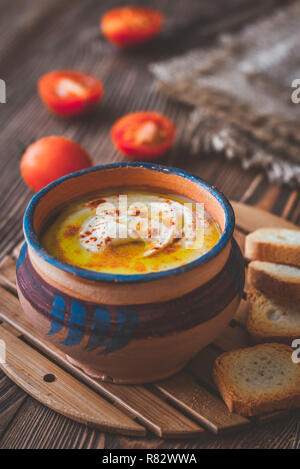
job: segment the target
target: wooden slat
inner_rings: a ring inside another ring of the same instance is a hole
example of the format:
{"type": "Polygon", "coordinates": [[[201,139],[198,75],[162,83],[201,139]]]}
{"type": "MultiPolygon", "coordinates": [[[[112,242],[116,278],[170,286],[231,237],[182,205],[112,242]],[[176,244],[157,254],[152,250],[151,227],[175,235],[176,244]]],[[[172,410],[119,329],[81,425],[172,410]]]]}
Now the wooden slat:
{"type": "Polygon", "coordinates": [[[256,208],[258,208],[271,212],[273,207],[277,200],[281,190],[279,185],[271,185],[265,188],[264,197],[259,200],[256,204],[256,208]]]}
{"type": "Polygon", "coordinates": [[[12,256],[15,260],[16,259],[18,258],[22,247],[24,243],[24,240],[23,240],[13,249],[12,256]]]}
{"type": "MultiPolygon", "coordinates": [[[[149,387],[139,386],[119,386],[90,378],[81,371],[67,362],[63,354],[37,334],[35,330],[25,320],[20,306],[15,296],[5,290],[0,289],[0,314],[8,322],[4,326],[6,330],[10,328],[10,333],[16,334],[16,329],[41,350],[67,370],[104,396],[108,398],[129,415],[136,418],[159,437],[183,437],[203,434],[203,428],[188,418],[151,391],[149,387]]],[[[249,345],[248,336],[244,328],[247,316],[247,304],[243,300],[234,318],[235,327],[229,326],[223,332],[214,342],[214,346],[209,346],[196,357],[188,366],[186,371],[174,377],[154,385],[163,394],[168,397],[169,401],[214,433],[219,433],[249,424],[249,420],[239,416],[230,414],[225,405],[218,397],[203,387],[200,382],[215,392],[216,388],[210,376],[214,361],[220,353],[249,345]]],[[[0,284],[4,285],[15,292],[15,260],[7,256],[0,266],[0,284]]],[[[238,204],[237,222],[238,226],[234,234],[242,249],[247,231],[243,214],[247,212],[246,220],[249,224],[250,216],[247,208],[242,204],[238,204]]],[[[251,219],[252,227],[255,221],[257,227],[264,226],[267,218],[265,211],[260,211],[254,221],[251,219]]],[[[14,251],[15,259],[18,255],[22,242],[14,251]]],[[[273,221],[278,227],[278,217],[271,216],[273,221]]]]}
{"type": "Polygon", "coordinates": [[[159,436],[168,438],[193,436],[202,434],[204,430],[198,425],[193,422],[180,413],[175,409],[142,386],[137,386],[115,385],[91,378],[82,371],[69,363],[65,358],[64,354],[49,342],[45,341],[25,319],[20,304],[16,297],[4,289],[0,287],[0,318],[1,318],[19,331],[27,339],[59,364],[97,391],[118,403],[120,407],[138,418],[142,424],[146,426],[152,431],[159,436]]]}
{"type": "Polygon", "coordinates": [[[0,285],[5,285],[7,286],[14,291],[16,291],[16,261],[9,256],[6,256],[0,263],[0,285]]]}
{"type": "Polygon", "coordinates": [[[105,433],[98,430],[77,422],[64,416],[41,404],[29,396],[7,429],[1,440],[0,449],[65,449],[71,448],[82,449],[103,449],[106,439],[133,438],[143,438],[105,433]]]}
{"type": "Polygon", "coordinates": [[[145,435],[145,429],[98,395],[85,385],[81,383],[52,362],[11,333],[0,326],[0,339],[6,343],[6,358],[5,363],[0,363],[1,369],[25,391],[45,405],[58,412],[77,421],[94,426],[102,430],[130,435],[145,435]],[[55,379],[48,382],[46,377],[55,379]]]}
{"type": "Polygon", "coordinates": [[[260,415],[255,417],[253,420],[259,424],[264,424],[276,421],[280,419],[286,418],[287,416],[291,414],[291,411],[289,410],[279,410],[277,411],[276,411],[265,414],[260,415]]]}
{"type": "Polygon", "coordinates": [[[126,407],[129,411],[133,413],[151,430],[157,435],[164,438],[182,438],[198,436],[204,433],[204,429],[181,413],[143,386],[134,386],[114,385],[106,383],[103,387],[107,395],[114,397],[115,401],[126,407]]]}
{"type": "Polygon", "coordinates": [[[244,252],[245,245],[245,241],[246,235],[241,231],[237,228],[235,228],[234,233],[234,237],[238,244],[242,252],[244,252]]]}
{"type": "Polygon", "coordinates": [[[268,227],[277,227],[295,229],[300,229],[300,228],[295,225],[294,224],[263,209],[236,202],[230,201],[234,209],[236,217],[236,227],[242,229],[245,233],[249,233],[259,228],[268,227]]]}
{"type": "MultiPolygon", "coordinates": [[[[213,365],[215,360],[220,354],[220,350],[218,350],[212,346],[208,346],[197,355],[189,364],[186,369],[196,380],[201,382],[205,384],[208,388],[213,390],[218,393],[218,390],[212,378],[212,373],[213,365]]],[[[285,417],[290,411],[277,411],[255,417],[255,422],[262,424],[274,421],[285,417]]]]}
{"type": "Polygon", "coordinates": [[[197,383],[188,372],[182,372],[166,380],[156,383],[155,386],[169,398],[173,402],[190,415],[196,419],[204,426],[211,431],[216,434],[238,429],[250,424],[249,420],[236,414],[231,414],[226,406],[221,399],[215,396],[197,383]]]}
{"type": "Polygon", "coordinates": [[[6,429],[24,402],[26,398],[26,394],[18,387],[0,370],[0,437],[3,435],[6,429]]]}

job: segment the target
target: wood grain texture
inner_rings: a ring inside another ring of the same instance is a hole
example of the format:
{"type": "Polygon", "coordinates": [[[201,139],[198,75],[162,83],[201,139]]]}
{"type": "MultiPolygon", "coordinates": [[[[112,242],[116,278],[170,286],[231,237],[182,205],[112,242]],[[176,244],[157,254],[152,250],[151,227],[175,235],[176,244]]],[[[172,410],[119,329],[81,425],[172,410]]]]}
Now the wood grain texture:
{"type": "Polygon", "coordinates": [[[16,291],[16,263],[14,259],[9,256],[6,256],[0,263],[0,284],[5,285],[10,289],[14,291],[16,291]]]}
{"type": "Polygon", "coordinates": [[[44,406],[38,402],[31,398],[27,398],[20,412],[17,413],[9,428],[1,440],[0,444],[0,448],[11,449],[46,449],[59,448],[63,449],[72,448],[76,448],[80,449],[87,448],[102,449],[105,444],[105,434],[96,430],[89,428],[84,425],[69,419],[44,406]]]}
{"type": "Polygon", "coordinates": [[[275,215],[267,212],[266,209],[262,209],[261,207],[253,207],[243,204],[236,202],[232,202],[237,222],[236,223],[237,228],[247,233],[254,231],[256,229],[266,227],[277,227],[295,229],[300,229],[299,227],[295,226],[295,224],[275,215]]]}
{"type": "MultiPolygon", "coordinates": [[[[25,320],[19,303],[14,294],[2,288],[0,292],[0,316],[7,322],[0,326],[0,339],[2,333],[14,336],[16,341],[20,332],[35,345],[71,371],[93,386],[131,416],[136,417],[146,426],[160,437],[173,438],[202,435],[204,430],[142,386],[119,386],[98,382],[87,377],[79,370],[66,363],[63,354],[39,337],[29,324],[25,320]],[[19,334],[14,328],[15,324],[19,330],[19,334]]],[[[155,385],[156,389],[163,393],[174,404],[208,429],[215,433],[221,433],[246,426],[250,422],[236,415],[231,415],[222,401],[212,393],[196,382],[192,376],[207,384],[209,389],[216,390],[211,380],[211,372],[213,361],[220,352],[247,346],[249,342],[248,336],[243,328],[244,322],[235,320],[238,324],[232,324],[215,340],[214,345],[219,351],[214,354],[212,345],[208,347],[204,354],[204,361],[199,355],[194,361],[197,366],[189,365],[188,370],[192,375],[185,372],[155,385]],[[205,360],[206,368],[201,367],[205,360]]],[[[0,281],[15,292],[14,277],[12,273],[15,271],[16,260],[7,256],[2,265],[2,275],[0,281]],[[4,273],[8,273],[8,281],[4,273]]],[[[61,408],[61,403],[57,404],[63,394],[58,394],[54,400],[55,404],[44,398],[41,390],[40,373],[33,383],[34,394],[30,388],[29,392],[43,402],[62,413],[67,413],[61,408]]],[[[25,361],[15,374],[8,371],[8,375],[22,386],[31,382],[25,379],[23,370],[27,366],[25,361]]],[[[287,413],[282,412],[271,415],[262,416],[256,423],[263,423],[285,417],[287,413]]],[[[57,373],[49,373],[55,376],[60,369],[46,359],[42,358],[45,363],[45,370],[54,366],[57,373]]],[[[63,385],[63,389],[67,388],[66,373],[59,380],[63,385]]],[[[78,419],[78,414],[74,413],[74,409],[68,409],[68,414],[78,419]]],[[[28,353],[19,353],[13,352],[12,356],[27,356],[28,361],[28,353]]],[[[257,216],[253,220],[257,225],[257,216]]],[[[261,223],[265,222],[265,218],[261,218],[261,223]]],[[[34,350],[35,357],[40,356],[34,350]]],[[[76,388],[75,379],[72,388],[76,388]]],[[[51,382],[50,389],[55,386],[51,382]]],[[[133,430],[125,429],[125,433],[133,430]]],[[[32,374],[32,368],[28,373],[32,374]]],[[[106,425],[106,429],[112,429],[106,425]]]]}
{"type": "MultiPolygon", "coordinates": [[[[150,430],[161,437],[170,438],[174,437],[179,438],[203,434],[203,429],[165,402],[151,390],[155,389],[167,397],[169,401],[215,434],[239,429],[250,424],[249,420],[234,414],[230,414],[224,403],[215,395],[216,389],[211,377],[211,372],[215,358],[222,352],[231,350],[249,345],[249,338],[244,326],[247,314],[247,309],[244,301],[234,320],[215,341],[195,358],[185,371],[171,378],[147,387],[141,386],[120,386],[102,382],[88,377],[81,371],[66,362],[64,355],[37,333],[25,319],[18,301],[14,294],[0,287],[0,316],[5,320],[0,330],[13,335],[17,341],[20,333],[43,352],[98,391],[131,416],[138,419],[150,430]],[[208,389],[200,385],[197,380],[207,385],[208,389]]],[[[247,218],[248,227],[242,228],[245,233],[251,228],[251,224],[260,227],[268,222],[269,214],[262,215],[262,211],[252,208],[250,217],[245,217],[244,212],[248,213],[248,207],[239,203],[239,212],[237,218],[237,224],[247,218]],[[259,216],[254,216],[256,210],[259,216]]],[[[4,260],[0,269],[0,282],[15,293],[15,279],[11,273],[15,271],[16,260],[7,256],[4,260]]],[[[256,420],[263,422],[285,416],[287,413],[275,413],[256,420]]],[[[47,403],[39,389],[41,385],[39,379],[35,381],[37,389],[34,395],[43,402],[47,403]]],[[[24,385],[23,374],[14,373],[11,377],[23,387],[24,385]]],[[[280,226],[282,221],[279,217],[272,216],[271,220],[280,226]]],[[[61,403],[57,402],[55,407],[53,403],[50,407],[54,407],[59,411],[61,403]]],[[[66,373],[63,378],[68,379],[66,373]]],[[[58,393],[57,400],[61,397],[58,393]]],[[[237,234],[241,233],[237,228],[237,234]]]]}
{"type": "Polygon", "coordinates": [[[245,426],[250,424],[250,420],[235,414],[230,414],[226,406],[220,399],[209,392],[202,386],[200,386],[190,374],[186,372],[182,372],[168,379],[155,384],[156,387],[162,392],[172,401],[207,428],[216,434],[226,432],[234,429],[236,431],[245,426]]]}
{"type": "MultiPolygon", "coordinates": [[[[0,288],[0,315],[6,322],[3,326],[15,335],[17,330],[42,351],[110,400],[129,415],[137,419],[158,436],[168,438],[181,438],[203,434],[201,426],[197,425],[143,386],[118,386],[89,378],[81,371],[66,362],[63,354],[50,344],[44,341],[24,318],[21,308],[15,296],[6,290],[0,288]]],[[[215,433],[221,433],[248,425],[249,421],[238,416],[231,416],[221,400],[194,380],[207,384],[209,389],[216,390],[211,378],[211,370],[216,357],[219,353],[249,345],[249,338],[244,326],[247,315],[247,308],[243,300],[236,315],[235,319],[214,342],[214,346],[207,347],[208,354],[205,358],[206,367],[203,367],[203,360],[200,353],[184,373],[153,386],[167,396],[170,401],[205,427],[215,433]],[[218,349],[218,353],[213,352],[218,349]]],[[[259,209],[251,208],[249,216],[249,206],[239,203],[236,212],[237,226],[242,228],[242,233],[237,227],[236,232],[238,237],[243,237],[254,226],[259,228],[273,222],[273,226],[282,226],[282,219],[259,209]],[[247,226],[242,225],[247,219],[247,226]]],[[[16,294],[15,281],[15,272],[16,260],[7,255],[0,266],[0,283],[16,294]]],[[[23,385],[22,377],[15,374],[13,379],[23,385]]],[[[262,420],[275,419],[279,414],[262,418],[262,420]]],[[[14,255],[20,250],[17,245],[14,255]]],[[[59,410],[59,402],[55,410],[59,410]]],[[[43,403],[48,402],[40,398],[43,403]]]]}
{"type": "MultiPolygon", "coordinates": [[[[163,400],[142,386],[115,385],[91,378],[79,369],[69,363],[65,358],[64,354],[51,344],[38,335],[32,327],[25,319],[18,299],[8,291],[0,287],[0,318],[5,321],[5,329],[7,324],[13,329],[20,334],[48,356],[98,392],[112,401],[134,418],[138,418],[140,422],[160,437],[166,437],[170,438],[175,436],[184,438],[187,434],[191,435],[199,435],[203,433],[203,429],[192,421],[180,413],[163,400]]],[[[13,377],[17,381],[18,377],[13,377]]]]}
{"type": "Polygon", "coordinates": [[[0,438],[2,437],[6,429],[15,416],[15,415],[24,402],[26,398],[26,394],[17,386],[0,370],[0,438]]]}
{"type": "MultiPolygon", "coordinates": [[[[237,162],[224,162],[222,157],[211,154],[191,156],[183,142],[189,108],[170,101],[152,87],[152,78],[147,69],[149,63],[213,41],[217,32],[228,30],[274,9],[274,4],[286,4],[285,0],[275,2],[252,0],[217,0],[208,3],[195,0],[151,0],[151,5],[164,11],[167,17],[166,34],[159,40],[140,50],[120,53],[99,36],[98,19],[103,12],[117,5],[127,4],[126,0],[84,0],[72,0],[72,9],[68,0],[45,0],[41,3],[30,0],[2,0],[0,21],[1,31],[0,59],[1,77],[7,81],[7,104],[1,105],[0,120],[1,130],[0,183],[0,253],[1,259],[22,240],[22,218],[25,207],[32,194],[24,185],[19,174],[19,142],[26,144],[33,139],[52,134],[65,135],[84,145],[97,163],[102,163],[122,160],[110,141],[109,128],[118,117],[133,110],[152,109],[164,113],[174,120],[177,128],[177,142],[162,162],[194,173],[214,184],[224,192],[227,197],[263,207],[300,225],[300,192],[285,187],[272,191],[271,186],[258,170],[242,171],[237,162]],[[41,104],[36,94],[36,80],[51,68],[77,68],[94,74],[105,82],[105,95],[100,107],[93,115],[72,121],[62,121],[51,116],[41,104]]],[[[6,421],[4,433],[0,437],[0,448],[102,448],[181,448],[300,448],[299,412],[281,422],[273,422],[240,431],[237,435],[212,436],[208,434],[201,435],[201,440],[179,441],[166,441],[152,437],[136,438],[119,437],[91,430],[54,412],[28,397],[6,421]]],[[[8,402],[13,406],[18,400],[13,391],[8,402]]],[[[0,399],[0,421],[3,413],[0,399]]],[[[5,376],[5,381],[16,388],[5,376]]],[[[149,3],[136,0],[138,4],[149,3]]],[[[0,398],[4,395],[0,387],[0,398]]],[[[217,350],[211,345],[210,351],[217,350]]]]}
{"type": "MultiPolygon", "coordinates": [[[[85,146],[97,163],[102,163],[123,160],[111,143],[109,130],[114,121],[124,113],[143,108],[164,112],[175,121],[178,130],[176,144],[162,162],[192,171],[215,184],[229,196],[239,201],[258,171],[242,172],[237,163],[224,163],[221,157],[210,155],[190,156],[181,139],[185,132],[187,108],[171,101],[153,89],[151,76],[146,67],[149,63],[189,47],[192,38],[194,46],[203,43],[203,37],[195,37],[195,30],[201,30],[203,26],[212,28],[219,20],[233,19],[236,14],[237,22],[243,23],[248,18],[241,18],[241,14],[258,7],[248,0],[217,0],[210,4],[200,4],[194,0],[188,0],[188,6],[181,1],[153,0],[152,4],[166,13],[174,49],[170,49],[170,41],[165,38],[135,52],[119,52],[99,35],[98,19],[108,7],[106,2],[85,1],[73,0],[71,9],[66,1],[46,1],[37,3],[30,0],[15,0],[12,7],[7,1],[7,19],[2,17],[1,31],[5,39],[0,51],[1,69],[8,86],[7,104],[1,107],[0,124],[5,130],[0,137],[2,156],[0,160],[2,198],[0,202],[0,209],[3,216],[0,222],[0,248],[1,256],[9,252],[22,237],[22,214],[31,194],[20,179],[18,143],[28,144],[32,139],[51,134],[63,134],[78,141],[85,146]],[[63,121],[50,115],[38,98],[36,91],[36,83],[39,76],[50,68],[78,68],[94,74],[103,80],[105,87],[105,94],[100,107],[94,114],[71,121],[63,121]],[[176,18],[187,25],[181,41],[174,41],[177,25],[176,18]],[[22,74],[18,68],[16,58],[22,50],[22,74]],[[189,24],[197,18],[197,26],[188,34],[189,24]]],[[[299,217],[299,193],[294,202],[289,216],[299,217]]],[[[261,197],[269,185],[263,180],[256,189],[256,197],[261,197]]],[[[293,191],[286,189],[278,191],[277,200],[285,191],[287,199],[293,191]]],[[[124,3],[114,0],[109,2],[109,8],[124,3]]],[[[275,3],[269,1],[267,6],[270,10],[275,3]]],[[[212,29],[211,40],[216,31],[212,29]]]]}
{"type": "Polygon", "coordinates": [[[17,337],[0,325],[0,338],[6,345],[6,360],[0,366],[10,379],[16,382],[22,389],[48,407],[79,422],[91,425],[105,431],[115,431],[126,434],[133,434],[143,436],[145,433],[145,429],[88,388],[38,352],[30,347],[17,337]]]}

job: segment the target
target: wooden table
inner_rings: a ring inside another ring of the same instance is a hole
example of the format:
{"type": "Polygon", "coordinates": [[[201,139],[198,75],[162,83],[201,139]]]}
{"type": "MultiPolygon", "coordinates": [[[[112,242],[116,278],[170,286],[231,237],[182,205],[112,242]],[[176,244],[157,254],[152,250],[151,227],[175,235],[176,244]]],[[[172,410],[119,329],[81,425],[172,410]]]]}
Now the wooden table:
{"type": "MultiPolygon", "coordinates": [[[[0,22],[0,77],[7,82],[7,104],[0,104],[1,152],[0,169],[0,258],[10,252],[22,239],[22,218],[25,207],[32,194],[22,181],[19,172],[20,146],[46,135],[65,135],[81,143],[91,154],[95,163],[108,163],[122,159],[111,143],[109,129],[116,119],[127,112],[144,109],[161,111],[175,121],[177,129],[177,143],[165,159],[164,164],[179,167],[197,174],[220,188],[229,198],[262,207],[300,224],[300,191],[271,185],[260,171],[242,171],[238,163],[228,162],[214,155],[191,156],[182,142],[189,108],[171,101],[154,90],[152,77],[147,68],[148,64],[213,40],[217,32],[238,26],[271,11],[279,1],[219,0],[204,3],[197,0],[153,0],[149,2],[136,1],[137,4],[147,3],[161,9],[167,17],[166,31],[161,39],[137,51],[123,52],[116,50],[99,35],[98,21],[103,12],[127,1],[65,0],[2,0],[0,22]],[[53,117],[42,105],[37,95],[36,84],[38,77],[49,69],[74,68],[89,72],[102,79],[105,86],[105,95],[100,107],[92,116],[72,121],[62,121],[53,117]]],[[[142,439],[121,437],[95,431],[55,413],[29,397],[0,372],[0,448],[257,448],[300,448],[300,429],[299,412],[282,421],[265,424],[245,431],[220,437],[208,435],[198,440],[184,441],[164,441],[150,437],[142,439]]]]}

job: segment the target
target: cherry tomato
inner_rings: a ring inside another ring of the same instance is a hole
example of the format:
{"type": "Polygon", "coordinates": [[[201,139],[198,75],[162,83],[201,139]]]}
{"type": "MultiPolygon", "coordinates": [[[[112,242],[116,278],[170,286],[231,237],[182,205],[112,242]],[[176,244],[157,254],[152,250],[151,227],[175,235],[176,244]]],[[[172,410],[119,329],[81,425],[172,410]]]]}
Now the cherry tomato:
{"type": "Polygon", "coordinates": [[[35,191],[39,190],[51,182],[63,176],[76,171],[92,166],[92,161],[88,153],[80,145],[73,141],[64,137],[54,136],[50,136],[41,139],[31,144],[26,150],[22,157],[20,165],[21,173],[24,180],[29,187],[35,191]]]}
{"type": "Polygon", "coordinates": [[[166,117],[161,114],[154,112],[136,112],[123,117],[116,122],[112,128],[111,133],[112,139],[117,149],[124,155],[131,159],[141,159],[146,160],[155,159],[161,156],[172,146],[175,135],[175,128],[172,122],[166,117]]]}
{"type": "Polygon", "coordinates": [[[128,47],[142,43],[147,41],[159,33],[161,29],[163,21],[163,15],[159,12],[152,9],[135,7],[126,7],[109,11],[102,17],[100,27],[103,34],[110,41],[117,46],[122,47],[128,47]]]}
{"type": "Polygon", "coordinates": [[[76,116],[87,112],[95,108],[99,103],[103,94],[103,87],[101,82],[93,76],[76,71],[63,70],[61,71],[53,71],[41,77],[38,83],[38,89],[41,98],[47,107],[55,114],[61,117],[66,118],[76,116]]]}

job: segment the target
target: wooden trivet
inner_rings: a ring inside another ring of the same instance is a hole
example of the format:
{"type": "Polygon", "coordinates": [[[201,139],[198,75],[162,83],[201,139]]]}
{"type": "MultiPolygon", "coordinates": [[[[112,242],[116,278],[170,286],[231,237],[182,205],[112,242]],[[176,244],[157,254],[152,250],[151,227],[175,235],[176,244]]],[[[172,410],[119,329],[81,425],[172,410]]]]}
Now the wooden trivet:
{"type": "MultiPolygon", "coordinates": [[[[162,438],[185,438],[198,437],[208,431],[216,434],[237,430],[243,427],[288,415],[290,411],[280,411],[250,419],[230,413],[221,399],[211,378],[211,372],[214,360],[222,352],[250,345],[245,326],[247,318],[247,310],[245,300],[241,303],[234,320],[216,340],[202,351],[183,371],[168,379],[149,385],[119,385],[101,382],[88,376],[67,361],[63,353],[42,338],[25,319],[16,294],[15,274],[16,262],[20,247],[18,245],[12,256],[5,257],[0,266],[0,340],[4,341],[6,346],[6,360],[0,367],[13,381],[41,403],[66,416],[104,431],[135,436],[144,436],[149,431],[162,438]]],[[[299,228],[287,221],[260,209],[233,202],[236,218],[235,237],[243,250],[245,234],[260,227],[276,227],[299,228]]]]}

